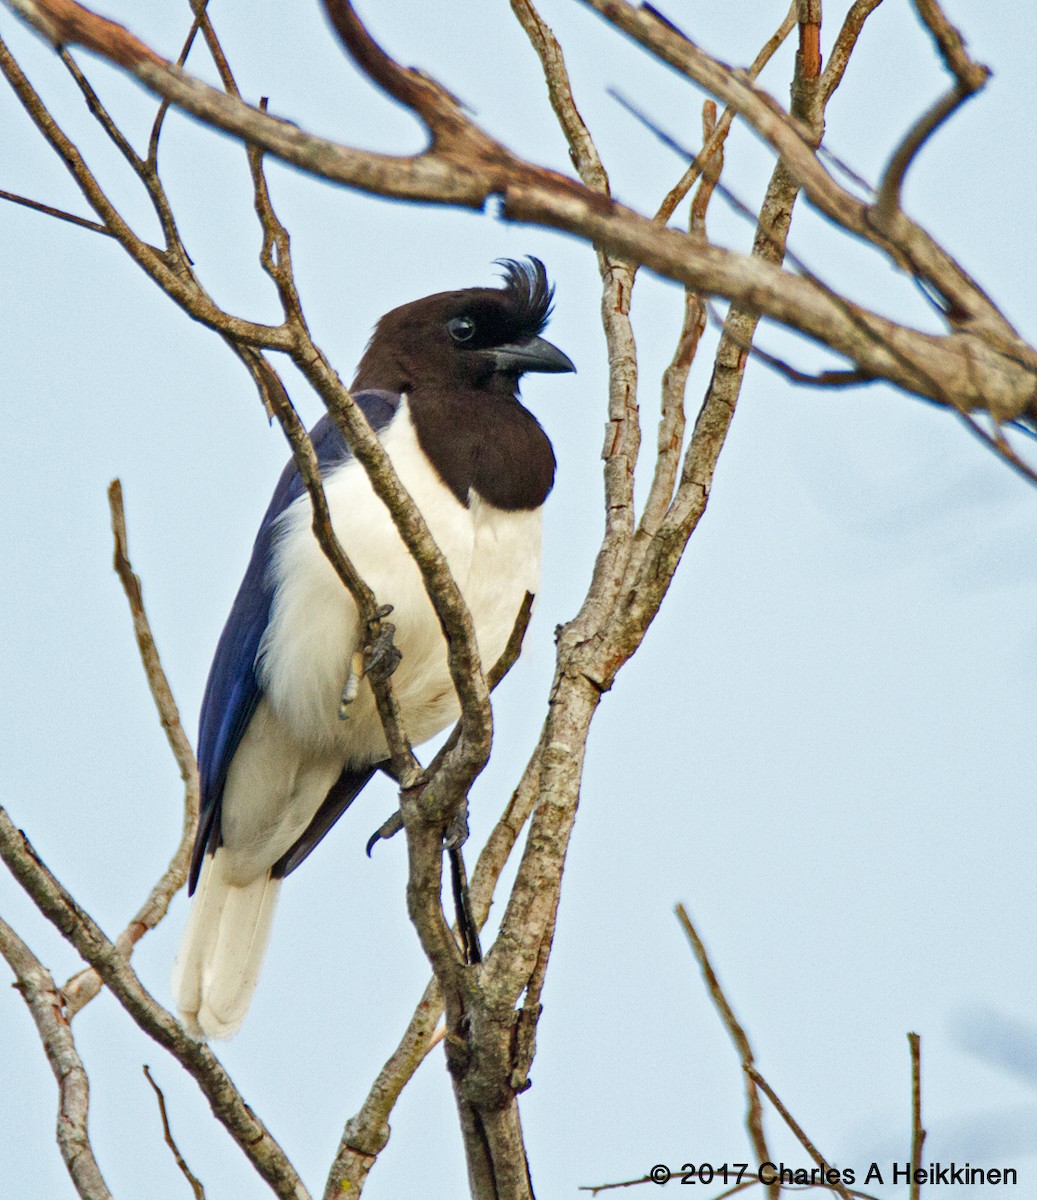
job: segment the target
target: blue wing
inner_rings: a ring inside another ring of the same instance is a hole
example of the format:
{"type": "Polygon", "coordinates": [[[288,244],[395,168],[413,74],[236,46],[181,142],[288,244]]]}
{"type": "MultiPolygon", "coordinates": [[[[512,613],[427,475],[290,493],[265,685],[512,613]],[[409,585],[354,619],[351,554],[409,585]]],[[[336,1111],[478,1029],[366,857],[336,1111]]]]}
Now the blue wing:
{"type": "MultiPolygon", "coordinates": [[[[269,620],[274,591],[268,572],[277,518],[304,492],[304,484],[292,459],[282,472],[256,538],[248,567],[217,645],[201,709],[198,750],[201,796],[200,821],[192,856],[190,890],[194,890],[205,852],[219,846],[221,801],[229,767],[263,693],[255,669],[256,657],[269,620]]],[[[322,476],[351,457],[351,452],[332,420],[326,415],[310,431],[322,476]]],[[[356,393],[354,398],[377,433],[386,427],[399,407],[400,397],[390,392],[371,390],[356,393]]],[[[353,792],[354,796],[371,775],[369,771],[353,792]]]]}

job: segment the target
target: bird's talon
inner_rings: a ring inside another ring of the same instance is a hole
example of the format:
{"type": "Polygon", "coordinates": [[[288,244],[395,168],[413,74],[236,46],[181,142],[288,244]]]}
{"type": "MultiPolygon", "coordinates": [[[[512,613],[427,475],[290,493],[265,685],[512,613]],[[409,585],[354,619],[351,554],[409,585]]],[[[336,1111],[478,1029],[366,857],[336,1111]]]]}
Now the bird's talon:
{"type": "Polygon", "coordinates": [[[374,845],[380,840],[389,840],[403,828],[402,814],[396,810],[371,836],[366,843],[366,854],[370,858],[374,845]]]}
{"type": "Polygon", "coordinates": [[[402,656],[393,641],[395,626],[389,622],[384,622],[379,633],[372,643],[365,648],[363,656],[363,668],[365,673],[372,674],[379,679],[387,679],[392,675],[398,666],[402,656]]]}

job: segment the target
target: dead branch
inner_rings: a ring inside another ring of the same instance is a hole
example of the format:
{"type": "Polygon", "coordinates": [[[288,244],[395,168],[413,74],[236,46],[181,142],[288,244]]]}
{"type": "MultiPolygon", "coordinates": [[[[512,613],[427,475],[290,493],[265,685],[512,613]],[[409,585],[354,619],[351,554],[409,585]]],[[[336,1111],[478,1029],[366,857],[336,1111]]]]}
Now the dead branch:
{"type": "Polygon", "coordinates": [[[909,1195],[909,1200],[919,1200],[923,1146],[926,1136],[926,1132],[922,1125],[921,1106],[921,1083],[920,1036],[916,1033],[909,1033],[908,1038],[910,1050],[912,1083],[911,1089],[912,1097],[912,1118],[911,1159],[912,1171],[909,1195]]]}
{"type": "Polygon", "coordinates": [[[15,976],[15,985],[25,1001],[39,1033],[43,1048],[58,1084],[59,1094],[56,1134],[60,1151],[78,1195],[84,1200],[113,1200],[95,1158],[88,1132],[89,1102],[89,1080],[77,1050],[71,1028],[62,1011],[62,999],[51,975],[12,928],[0,918],[0,950],[15,976]]]}
{"type": "Polygon", "coordinates": [[[181,1173],[187,1180],[192,1189],[196,1200],[205,1200],[205,1188],[191,1171],[183,1157],[172,1135],[164,1093],[152,1076],[149,1066],[145,1064],[142,1069],[146,1079],[156,1095],[163,1131],[164,1141],[169,1148],[181,1173]]]}
{"type": "MultiPolygon", "coordinates": [[[[702,173],[703,167],[709,165],[721,149],[737,111],[729,104],[704,142],[701,152],[691,163],[680,180],[667,194],[655,215],[655,221],[662,223],[667,222],[681,201],[694,185],[702,173]]],[[[798,0],[793,0],[788,12],[775,33],[762,48],[746,72],[747,79],[755,80],[783,43],[797,23],[798,0]]],[[[719,169],[712,173],[719,178],[719,169]]]]}
{"type": "MultiPolygon", "coordinates": [[[[114,480],[108,490],[114,545],[113,564],[129,603],[140,657],[161,722],[184,784],[184,812],[180,842],[166,870],[154,886],[143,904],[116,941],[117,948],[128,959],[138,941],[165,917],[173,897],[186,881],[199,810],[199,781],[195,756],[183,728],[178,708],[159,657],[144,605],[140,578],[134,573],[129,557],[125,517],[120,480],[114,480]]],[[[69,1020],[98,994],[103,984],[96,970],[88,969],[71,977],[61,990],[67,1016],[69,1020]]]]}
{"type": "Polygon", "coordinates": [[[771,1087],[756,1068],[750,1064],[745,1064],[744,1069],[749,1078],[764,1092],[786,1124],[825,1176],[831,1189],[845,1200],[851,1200],[851,1194],[842,1182],[838,1171],[834,1170],[815,1147],[801,1127],[771,1087]]]}
{"type": "Polygon", "coordinates": [[[0,189],[0,199],[7,201],[79,227],[108,236],[114,236],[109,229],[100,223],[76,215],[57,208],[2,189],[0,189]]]}
{"type": "MultiPolygon", "coordinates": [[[[480,208],[490,196],[501,195],[506,217],[566,230],[698,291],[725,296],[741,308],[771,317],[842,353],[867,374],[881,376],[902,389],[959,409],[986,408],[1003,421],[1033,410],[1037,356],[967,273],[922,229],[904,216],[898,217],[894,238],[875,227],[871,207],[841,187],[826,169],[794,119],[737,73],[709,56],[647,8],[637,9],[621,0],[584,0],[610,21],[738,111],[780,155],[813,204],[852,235],[869,241],[927,283],[942,299],[953,332],[942,337],[926,336],[859,307],[835,304],[808,282],[764,262],[711,247],[694,247],[676,230],[665,229],[574,181],[519,159],[468,122],[446,91],[417,73],[403,71],[358,31],[351,7],[342,0],[332,7],[346,18],[345,33],[380,82],[411,101],[434,135],[430,148],[418,156],[396,158],[356,151],[311,135],[194,79],[113,24],[66,0],[4,0],[53,41],[86,45],[123,66],[154,92],[203,120],[315,174],[379,194],[480,208]]],[[[239,331],[252,343],[285,350],[283,333],[252,326],[239,331]]],[[[213,321],[212,305],[200,305],[196,319],[213,321]]]]}
{"type": "Polygon", "coordinates": [[[966,101],[984,87],[990,75],[989,69],[969,57],[959,31],[949,23],[936,0],[915,0],[915,8],[932,35],[935,44],[945,64],[955,77],[955,83],[951,90],[918,119],[908,132],[890,159],[879,188],[873,212],[873,219],[880,228],[890,229],[901,208],[900,199],[904,177],[911,164],[929,137],[966,101]]]}
{"type": "MultiPolygon", "coordinates": [[[[714,1005],[740,1056],[743,1070],[746,1074],[746,1088],[747,1102],[746,1125],[757,1163],[769,1162],[771,1158],[764,1131],[762,1108],[756,1083],[748,1073],[748,1068],[754,1066],[755,1060],[751,1045],[743,1027],[736,1017],[711,963],[707,952],[683,904],[678,904],[675,911],[690,944],[714,1005]]],[[[770,1200],[779,1200],[781,1189],[780,1184],[771,1184],[767,1189],[770,1200]]]]}
{"type": "Polygon", "coordinates": [[[209,1047],[189,1037],[176,1019],[147,992],[124,955],[52,874],[4,809],[0,807],[0,857],[40,911],[92,967],[140,1029],[170,1053],[195,1080],[217,1118],[229,1132],[254,1168],[282,1200],[310,1200],[309,1195],[281,1147],[243,1098],[209,1047]]]}

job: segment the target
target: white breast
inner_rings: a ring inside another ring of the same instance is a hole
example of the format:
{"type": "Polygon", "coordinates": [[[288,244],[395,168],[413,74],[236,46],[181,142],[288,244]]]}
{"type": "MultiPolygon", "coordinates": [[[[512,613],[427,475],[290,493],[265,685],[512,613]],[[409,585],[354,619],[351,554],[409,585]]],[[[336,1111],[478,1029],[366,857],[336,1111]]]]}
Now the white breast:
{"type": "MultiPolygon", "coordinates": [[[[339,761],[369,762],[385,753],[384,738],[368,687],[364,685],[347,721],[338,720],[339,700],[359,634],[356,608],[312,534],[309,498],[303,494],[284,515],[272,566],[276,588],[270,623],[260,650],[260,678],[274,713],[300,741],[334,754],[339,761]]],[[[489,668],[503,650],[526,591],[536,592],[540,578],[540,511],[503,512],[473,496],[467,508],[445,487],[420,448],[405,400],[381,439],[401,479],[425,518],[471,610],[484,666],[489,668]]],[[[361,466],[352,460],[330,474],[324,484],[335,531],[350,558],[381,604],[392,604],[397,646],[403,657],[393,680],[408,734],[416,745],[455,720],[458,709],[447,666],[445,642],[418,571],[383,504],[377,499],[361,466]]]]}

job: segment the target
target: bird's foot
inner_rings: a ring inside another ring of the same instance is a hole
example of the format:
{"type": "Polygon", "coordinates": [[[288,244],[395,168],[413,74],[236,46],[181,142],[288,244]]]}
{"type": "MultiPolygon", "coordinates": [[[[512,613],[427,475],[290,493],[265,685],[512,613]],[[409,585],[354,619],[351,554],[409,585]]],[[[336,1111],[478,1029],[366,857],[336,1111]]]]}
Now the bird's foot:
{"type": "Polygon", "coordinates": [[[361,680],[370,673],[375,679],[388,679],[393,673],[403,657],[394,644],[395,626],[384,620],[393,610],[393,605],[383,605],[376,612],[375,617],[380,629],[373,640],[361,650],[355,651],[350,658],[350,668],[341,693],[338,716],[340,720],[348,720],[350,707],[356,701],[361,680]]]}
{"type": "MultiPolygon", "coordinates": [[[[370,644],[363,649],[363,665],[364,673],[373,675],[376,679],[384,680],[392,676],[403,656],[394,643],[395,625],[386,621],[381,621],[379,632],[370,644]]],[[[385,606],[385,613],[391,612],[391,606],[385,606]]]]}

